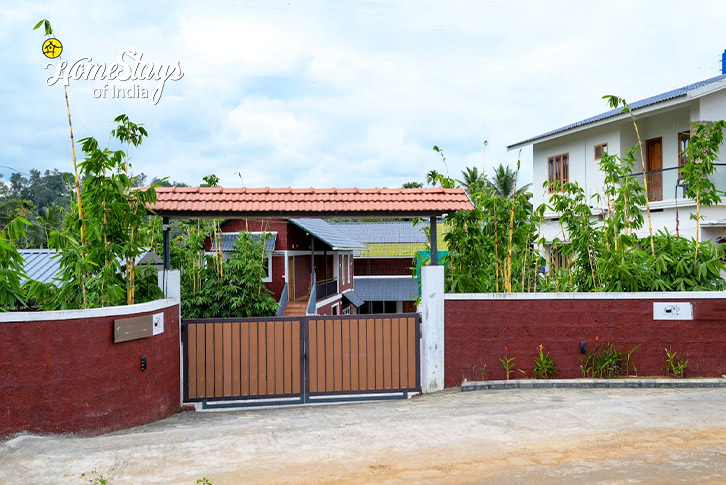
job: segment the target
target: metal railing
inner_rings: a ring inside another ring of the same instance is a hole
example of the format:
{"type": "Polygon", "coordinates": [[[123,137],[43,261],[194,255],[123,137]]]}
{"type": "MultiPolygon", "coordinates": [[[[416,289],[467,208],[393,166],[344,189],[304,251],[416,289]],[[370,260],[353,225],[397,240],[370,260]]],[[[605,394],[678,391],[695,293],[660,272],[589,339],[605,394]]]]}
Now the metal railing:
{"type": "Polygon", "coordinates": [[[317,300],[321,300],[337,293],[338,291],[338,282],[337,278],[330,278],[316,283],[315,288],[317,300]]]}
{"type": "Polygon", "coordinates": [[[312,315],[316,315],[317,308],[316,307],[317,298],[316,297],[316,285],[314,284],[315,278],[314,272],[311,279],[311,289],[309,297],[306,311],[306,315],[310,316],[312,315]]]}
{"type": "MultiPolygon", "coordinates": [[[[651,193],[649,196],[649,201],[663,200],[667,193],[670,187],[673,187],[673,199],[684,199],[687,185],[683,183],[683,179],[679,176],[679,172],[682,167],[677,166],[642,172],[631,173],[628,177],[636,177],[642,186],[644,175],[649,177],[648,182],[651,193]],[[660,194],[656,193],[658,187],[661,188],[660,194]],[[681,190],[679,194],[679,187],[681,190]]],[[[710,178],[719,191],[722,195],[726,194],[726,170],[715,171],[710,178]]],[[[714,166],[726,166],[726,163],[714,163],[714,166]]]]}

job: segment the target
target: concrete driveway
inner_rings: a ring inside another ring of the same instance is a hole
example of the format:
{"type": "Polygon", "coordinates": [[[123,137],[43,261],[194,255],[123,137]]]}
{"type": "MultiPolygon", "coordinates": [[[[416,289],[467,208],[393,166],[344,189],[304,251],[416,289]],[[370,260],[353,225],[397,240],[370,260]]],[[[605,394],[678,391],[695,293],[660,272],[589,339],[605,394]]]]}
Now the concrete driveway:
{"type": "Polygon", "coordinates": [[[114,484],[180,483],[191,484],[206,476],[216,485],[242,483],[407,483],[414,482],[565,483],[726,483],[726,388],[716,389],[549,389],[460,392],[453,390],[403,401],[178,414],[163,421],[94,438],[21,436],[0,443],[0,483],[88,483],[79,477],[95,471],[114,484]]]}

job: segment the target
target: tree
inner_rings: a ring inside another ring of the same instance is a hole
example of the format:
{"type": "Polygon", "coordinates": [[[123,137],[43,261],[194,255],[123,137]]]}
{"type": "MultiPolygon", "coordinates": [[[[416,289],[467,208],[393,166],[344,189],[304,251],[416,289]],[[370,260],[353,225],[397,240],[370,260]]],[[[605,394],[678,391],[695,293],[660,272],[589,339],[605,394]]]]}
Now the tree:
{"type": "Polygon", "coordinates": [[[249,233],[240,232],[234,246],[232,257],[223,262],[224,271],[217,271],[217,265],[210,260],[200,270],[199,286],[193,280],[188,271],[184,271],[182,279],[182,314],[187,318],[274,316],[278,305],[262,281],[268,274],[264,264],[266,257],[264,240],[254,241],[249,233]]]}
{"type": "Polygon", "coordinates": [[[402,188],[406,189],[409,188],[422,188],[423,186],[423,184],[422,183],[413,181],[414,182],[407,182],[402,185],[402,188]]]}
{"type": "Polygon", "coordinates": [[[439,176],[439,172],[433,169],[427,173],[426,177],[426,181],[429,185],[433,186],[436,185],[439,176]]]}
{"type": "MultiPolygon", "coordinates": [[[[511,167],[501,164],[495,169],[493,178],[491,180],[487,179],[486,182],[487,186],[497,195],[504,198],[508,198],[512,197],[517,177],[518,171],[511,170],[511,167]]],[[[531,184],[527,184],[516,189],[517,195],[527,193],[531,184]]]]}
{"type": "Polygon", "coordinates": [[[466,191],[470,195],[475,192],[481,191],[486,183],[486,175],[482,172],[480,174],[477,167],[468,167],[462,172],[463,180],[456,179],[457,181],[466,191]]]}

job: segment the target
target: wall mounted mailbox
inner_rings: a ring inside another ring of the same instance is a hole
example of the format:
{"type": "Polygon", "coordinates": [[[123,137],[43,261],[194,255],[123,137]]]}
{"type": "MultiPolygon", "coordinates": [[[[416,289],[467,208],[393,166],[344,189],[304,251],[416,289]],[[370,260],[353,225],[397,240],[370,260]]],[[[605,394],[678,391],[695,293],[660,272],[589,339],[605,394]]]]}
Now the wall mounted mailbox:
{"type": "Polygon", "coordinates": [[[144,316],[120,319],[114,320],[114,342],[117,343],[143,338],[150,337],[153,335],[153,318],[152,314],[147,316],[144,316]]]}
{"type": "Polygon", "coordinates": [[[691,302],[653,302],[653,320],[693,320],[693,310],[691,302]]]}

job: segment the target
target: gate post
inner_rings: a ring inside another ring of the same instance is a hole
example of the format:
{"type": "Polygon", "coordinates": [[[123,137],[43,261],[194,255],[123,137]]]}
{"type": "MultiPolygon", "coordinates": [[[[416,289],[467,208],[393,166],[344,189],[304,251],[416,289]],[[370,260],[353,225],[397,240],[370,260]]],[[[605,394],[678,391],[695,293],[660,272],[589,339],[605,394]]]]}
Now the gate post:
{"type": "Polygon", "coordinates": [[[421,387],[422,393],[429,393],[444,389],[444,266],[421,266],[421,306],[420,310],[422,315],[421,336],[421,387]]]}

